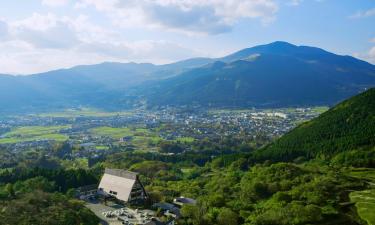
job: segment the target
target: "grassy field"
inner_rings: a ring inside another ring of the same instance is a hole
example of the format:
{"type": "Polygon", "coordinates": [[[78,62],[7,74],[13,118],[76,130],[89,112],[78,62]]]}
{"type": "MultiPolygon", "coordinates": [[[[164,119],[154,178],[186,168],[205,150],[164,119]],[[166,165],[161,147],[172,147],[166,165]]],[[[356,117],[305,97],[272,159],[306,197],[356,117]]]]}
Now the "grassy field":
{"type": "Polygon", "coordinates": [[[157,145],[156,144],[163,139],[157,135],[157,132],[154,132],[147,129],[141,128],[133,128],[125,127],[121,128],[105,127],[98,127],[90,130],[91,133],[95,135],[102,136],[110,137],[114,139],[119,139],[123,137],[131,137],[131,140],[128,142],[133,145],[139,150],[146,151],[151,150],[149,144],[153,145],[157,145]]]}
{"type": "Polygon", "coordinates": [[[59,133],[60,130],[70,128],[70,126],[48,126],[44,127],[38,126],[29,126],[25,127],[19,127],[14,129],[10,132],[7,133],[2,136],[4,137],[0,139],[0,144],[5,144],[25,142],[30,141],[47,140],[64,141],[68,139],[69,138],[65,135],[59,133]]]}
{"type": "Polygon", "coordinates": [[[374,189],[370,189],[362,191],[357,191],[350,193],[350,197],[351,201],[356,203],[356,207],[357,209],[358,215],[370,225],[375,225],[375,169],[370,169],[365,168],[361,169],[354,169],[348,173],[350,176],[366,180],[370,183],[370,186],[374,189]]]}
{"type": "Polygon", "coordinates": [[[107,146],[96,146],[94,147],[98,150],[109,150],[109,147],[107,146]]]}
{"type": "Polygon", "coordinates": [[[195,141],[196,140],[192,137],[180,137],[182,138],[177,138],[176,141],[178,141],[182,143],[191,143],[195,141]]]}
{"type": "Polygon", "coordinates": [[[60,112],[45,113],[39,114],[36,116],[45,117],[61,117],[65,118],[86,117],[104,117],[123,116],[132,115],[132,112],[125,111],[119,112],[107,112],[94,109],[84,108],[82,109],[74,110],[72,109],[60,112]]]}
{"type": "Polygon", "coordinates": [[[375,183],[375,169],[365,168],[358,168],[356,169],[352,169],[349,173],[350,176],[355,177],[360,179],[364,179],[372,182],[375,183]]]}
{"type": "Polygon", "coordinates": [[[318,106],[316,107],[312,107],[312,111],[317,112],[315,113],[320,113],[320,114],[325,112],[329,110],[329,107],[327,106],[318,106]]]}
{"type": "Polygon", "coordinates": [[[358,214],[358,215],[370,225],[375,225],[375,189],[368,189],[370,190],[351,192],[350,197],[351,201],[355,202],[358,214]]]}
{"type": "Polygon", "coordinates": [[[104,136],[110,137],[115,139],[119,139],[126,136],[134,136],[134,133],[130,128],[126,127],[122,128],[104,127],[98,127],[90,130],[91,133],[95,135],[104,136]]]}

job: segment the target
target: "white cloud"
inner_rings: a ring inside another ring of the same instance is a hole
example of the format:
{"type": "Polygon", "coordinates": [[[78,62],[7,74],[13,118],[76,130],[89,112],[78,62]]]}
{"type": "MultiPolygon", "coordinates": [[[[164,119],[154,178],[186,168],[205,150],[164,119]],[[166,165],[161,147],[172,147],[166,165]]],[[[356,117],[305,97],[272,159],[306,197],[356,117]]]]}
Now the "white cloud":
{"type": "MultiPolygon", "coordinates": [[[[359,53],[354,53],[353,56],[359,58],[375,65],[375,46],[372,46],[368,51],[359,53]]],[[[370,42],[375,44],[375,38],[374,38],[370,40],[370,42]]]]}
{"type": "Polygon", "coordinates": [[[42,0],[42,5],[44,5],[52,7],[58,7],[66,5],[69,3],[69,0],[42,0]]]}
{"type": "Polygon", "coordinates": [[[216,34],[230,31],[235,24],[241,19],[247,18],[260,20],[263,23],[268,23],[274,20],[279,7],[274,0],[206,0],[204,1],[198,0],[109,0],[104,2],[100,0],[81,0],[75,7],[86,7],[90,5],[94,6],[98,10],[104,12],[111,18],[114,24],[126,27],[143,27],[160,28],[187,33],[216,34]]]}
{"type": "Polygon", "coordinates": [[[5,40],[3,39],[7,38],[8,34],[8,24],[5,22],[0,20],[0,40],[5,40]]]}
{"type": "Polygon", "coordinates": [[[365,11],[359,11],[354,14],[350,16],[350,18],[355,19],[364,18],[368,17],[375,16],[375,8],[370,8],[372,9],[369,9],[365,11]]]}
{"type": "Polygon", "coordinates": [[[375,46],[371,48],[368,54],[368,61],[375,65],[375,46]]]}
{"type": "Polygon", "coordinates": [[[118,42],[99,42],[85,43],[78,46],[76,50],[79,52],[91,53],[94,54],[98,53],[109,58],[124,59],[128,61],[146,62],[163,63],[168,63],[180,59],[184,59],[196,56],[203,54],[195,50],[188,49],[181,45],[174,43],[166,41],[142,40],[143,41],[125,42],[126,41],[118,42]]]}
{"type": "Polygon", "coordinates": [[[0,40],[4,39],[0,44],[0,63],[1,73],[24,74],[34,73],[49,70],[69,67],[81,64],[87,64],[100,63],[104,61],[111,61],[126,62],[130,61],[143,62],[166,63],[191,57],[202,55],[204,53],[189,49],[181,45],[171,42],[160,40],[143,40],[131,41],[127,40],[118,32],[91,23],[89,18],[84,15],[80,15],[74,18],[60,17],[50,13],[44,14],[35,14],[22,20],[9,22],[3,21],[0,22],[0,40]]]}
{"type": "Polygon", "coordinates": [[[193,51],[177,44],[165,41],[144,41],[113,43],[100,43],[96,42],[90,43],[82,43],[71,49],[45,48],[43,49],[37,48],[24,41],[12,41],[8,42],[0,43],[0,47],[6,54],[0,53],[0,63],[1,73],[18,74],[28,74],[42,72],[49,70],[72,67],[78,65],[94,64],[106,61],[127,62],[133,61],[138,62],[152,62],[161,64],[173,62],[174,61],[201,55],[200,52],[193,51]]]}
{"type": "MultiPolygon", "coordinates": [[[[360,57],[361,58],[375,65],[375,46],[372,46],[365,54],[361,54],[360,57]]],[[[375,38],[373,38],[370,40],[370,44],[371,43],[375,44],[375,38]]]]}
{"type": "Polygon", "coordinates": [[[39,48],[69,48],[79,44],[80,40],[78,38],[77,34],[71,21],[67,18],[59,18],[53,14],[49,14],[43,15],[34,13],[31,17],[18,21],[11,23],[11,28],[12,34],[14,39],[22,40],[27,42],[39,48]]]}
{"type": "Polygon", "coordinates": [[[291,0],[287,3],[289,4],[287,5],[296,6],[300,5],[303,1],[304,0],[291,0]]]}
{"type": "MultiPolygon", "coordinates": [[[[305,0],[288,0],[286,4],[286,5],[293,6],[298,6],[302,4],[305,0]]],[[[319,3],[327,1],[325,0],[309,0],[312,1],[319,3]]]]}

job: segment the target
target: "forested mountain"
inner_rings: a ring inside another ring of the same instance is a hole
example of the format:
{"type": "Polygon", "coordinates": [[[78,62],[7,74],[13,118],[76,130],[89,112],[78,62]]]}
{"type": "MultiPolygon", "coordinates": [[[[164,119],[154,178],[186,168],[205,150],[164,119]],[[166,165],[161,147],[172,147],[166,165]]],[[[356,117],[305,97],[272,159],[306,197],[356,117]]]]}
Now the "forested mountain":
{"type": "Polygon", "coordinates": [[[206,106],[229,107],[276,107],[310,105],[331,105],[351,96],[358,94],[367,87],[373,87],[375,83],[375,66],[352,57],[335,55],[318,48],[298,46],[283,42],[273,43],[243,50],[223,58],[203,67],[187,71],[178,76],[167,79],[147,87],[144,91],[149,90],[148,95],[149,105],[186,105],[194,103],[206,106]]]}
{"type": "Polygon", "coordinates": [[[310,159],[319,156],[328,158],[337,155],[335,160],[343,162],[340,163],[350,163],[359,166],[375,166],[375,153],[374,149],[375,143],[375,87],[365,92],[341,103],[334,107],[317,118],[302,124],[272,144],[256,152],[259,158],[277,161],[289,161],[301,156],[310,159]]]}
{"type": "Polygon", "coordinates": [[[84,106],[108,109],[115,109],[132,107],[140,102],[147,102],[148,107],[168,105],[189,105],[196,104],[202,106],[227,107],[278,107],[316,105],[331,105],[361,92],[367,88],[375,86],[375,66],[363,61],[347,56],[339,56],[317,48],[302,46],[297,46],[284,42],[275,42],[270,44],[245,49],[225,57],[213,59],[207,58],[194,58],[170,64],[162,65],[127,63],[104,63],[96,65],[82,66],[26,76],[16,76],[0,75],[0,87],[2,91],[0,98],[1,111],[19,111],[48,110],[84,106]]]}
{"type": "Polygon", "coordinates": [[[0,88],[2,92],[0,96],[0,104],[2,111],[8,110],[13,111],[46,110],[82,106],[80,105],[109,109],[128,106],[126,101],[132,100],[127,95],[126,90],[145,81],[161,79],[172,76],[196,66],[201,66],[207,61],[196,60],[190,60],[159,66],[146,63],[141,64],[133,63],[105,63],[94,65],[79,66],[68,69],[64,69],[25,76],[20,76],[0,75],[0,88]]]}

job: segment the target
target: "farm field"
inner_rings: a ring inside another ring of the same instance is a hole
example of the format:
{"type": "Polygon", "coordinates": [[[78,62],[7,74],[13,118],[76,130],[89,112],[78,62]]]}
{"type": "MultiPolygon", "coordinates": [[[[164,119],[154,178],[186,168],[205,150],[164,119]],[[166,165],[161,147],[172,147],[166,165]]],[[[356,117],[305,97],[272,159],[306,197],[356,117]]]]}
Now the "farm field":
{"type": "Polygon", "coordinates": [[[119,139],[123,137],[146,136],[154,136],[154,134],[150,131],[146,129],[142,128],[134,128],[124,127],[120,128],[106,127],[98,127],[90,130],[91,133],[95,135],[104,136],[110,137],[114,139],[119,139]]]}
{"type": "Polygon", "coordinates": [[[350,196],[351,201],[356,203],[356,207],[357,209],[358,215],[370,225],[375,225],[375,169],[370,169],[364,168],[362,169],[356,169],[351,172],[350,173],[351,176],[361,179],[367,180],[372,188],[372,189],[365,190],[361,191],[356,191],[351,193],[350,196]]]}
{"type": "Polygon", "coordinates": [[[355,169],[352,169],[349,173],[350,176],[355,177],[361,179],[365,179],[369,181],[374,183],[375,185],[375,169],[365,168],[359,168],[355,169]]]}
{"type": "Polygon", "coordinates": [[[370,189],[368,190],[352,192],[350,196],[351,201],[355,202],[358,214],[358,215],[370,225],[375,225],[375,189],[370,189]]]}
{"type": "Polygon", "coordinates": [[[62,130],[70,128],[70,126],[24,126],[26,127],[21,127],[15,128],[11,131],[7,133],[4,134],[0,140],[0,144],[4,144],[24,142],[31,141],[47,140],[64,141],[68,139],[66,135],[58,133],[62,130]]]}
{"type": "Polygon", "coordinates": [[[97,135],[103,137],[109,137],[120,141],[120,139],[125,137],[129,138],[125,142],[132,145],[136,147],[137,150],[142,151],[153,151],[156,149],[152,149],[149,144],[156,146],[163,139],[159,137],[157,133],[147,129],[141,128],[134,128],[124,127],[120,128],[106,127],[98,127],[90,130],[90,134],[97,135]]]}
{"type": "Polygon", "coordinates": [[[59,112],[55,112],[38,114],[39,117],[58,117],[65,118],[84,117],[104,117],[123,116],[131,115],[134,113],[126,111],[116,112],[107,112],[94,109],[86,108],[82,108],[84,109],[80,109],[74,110],[76,109],[70,109],[65,111],[59,112]]]}

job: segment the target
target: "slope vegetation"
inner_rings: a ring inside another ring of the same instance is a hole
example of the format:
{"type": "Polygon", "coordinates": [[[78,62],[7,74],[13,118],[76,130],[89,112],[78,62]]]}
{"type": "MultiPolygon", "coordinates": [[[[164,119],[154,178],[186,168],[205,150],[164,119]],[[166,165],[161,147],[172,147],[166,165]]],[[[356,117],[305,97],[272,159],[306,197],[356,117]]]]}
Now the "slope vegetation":
{"type": "MultiPolygon", "coordinates": [[[[311,121],[302,124],[272,144],[262,149],[256,153],[257,157],[263,159],[271,159],[277,161],[285,161],[292,160],[298,157],[314,158],[318,156],[325,157],[330,157],[339,153],[348,152],[355,150],[360,150],[368,153],[375,144],[375,90],[374,88],[341,103],[336,106],[315,119],[311,121]]],[[[351,155],[355,156],[359,156],[359,152],[351,155]]],[[[363,158],[368,158],[368,155],[363,155],[363,158]]]]}

